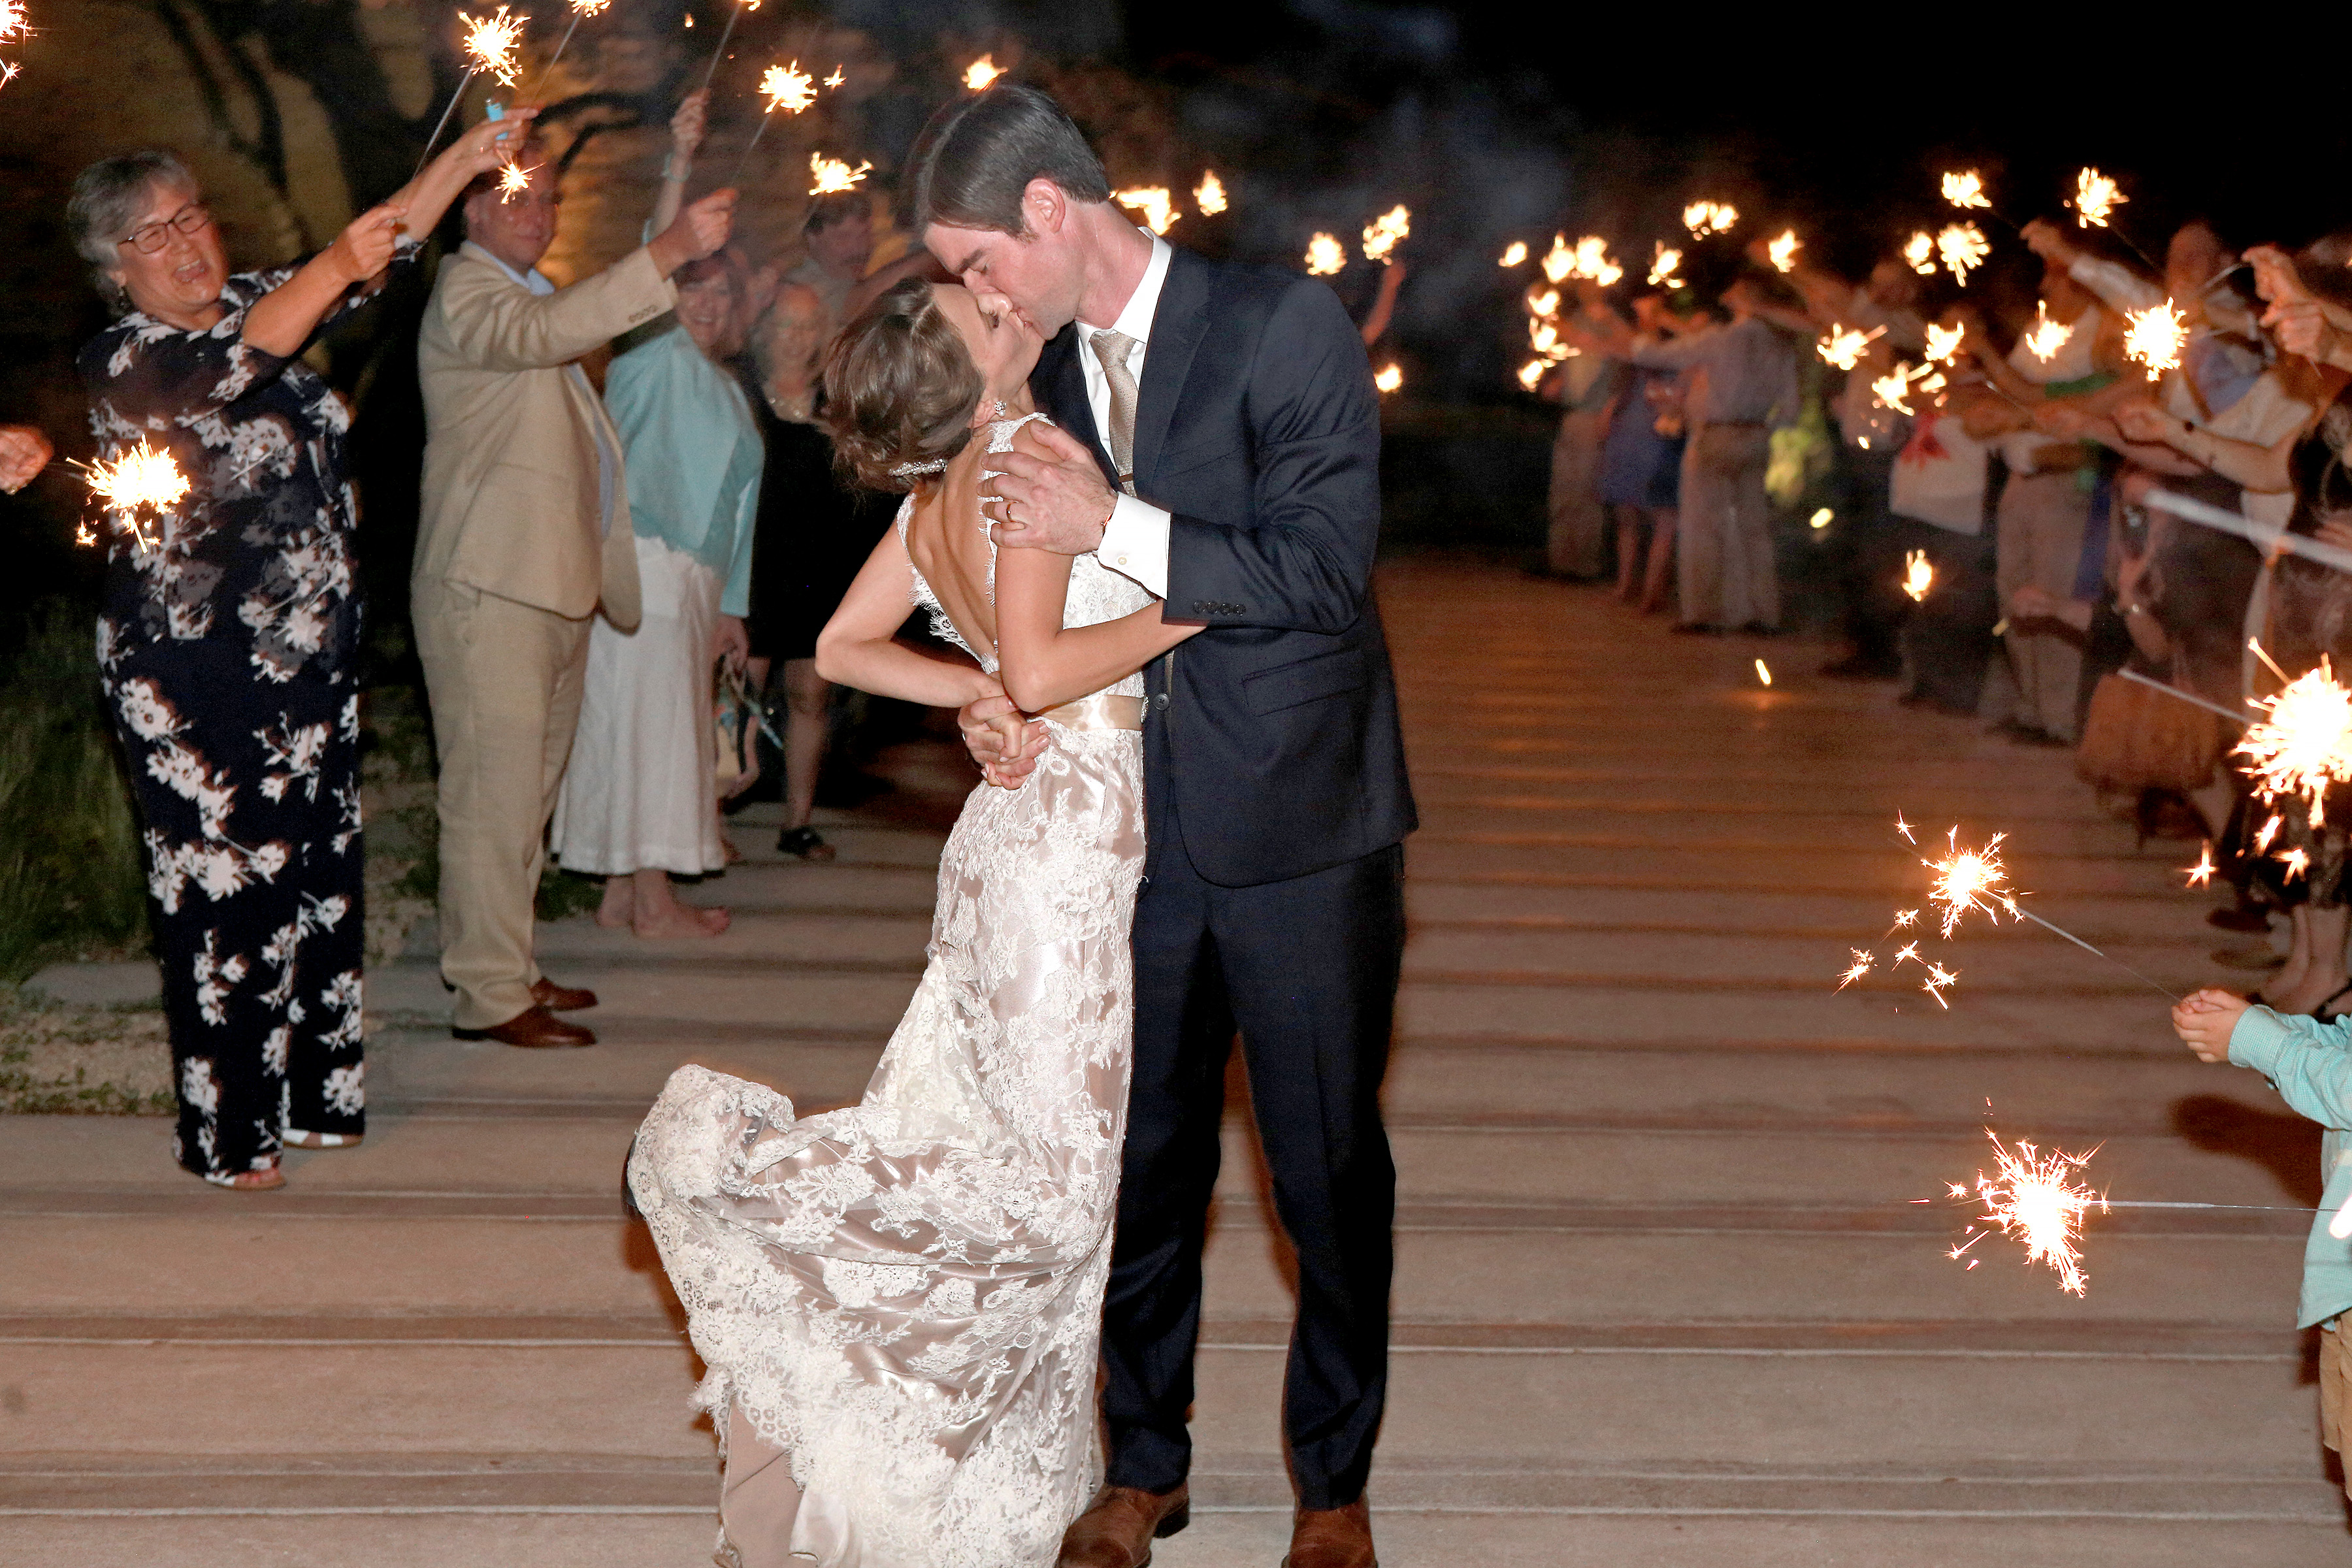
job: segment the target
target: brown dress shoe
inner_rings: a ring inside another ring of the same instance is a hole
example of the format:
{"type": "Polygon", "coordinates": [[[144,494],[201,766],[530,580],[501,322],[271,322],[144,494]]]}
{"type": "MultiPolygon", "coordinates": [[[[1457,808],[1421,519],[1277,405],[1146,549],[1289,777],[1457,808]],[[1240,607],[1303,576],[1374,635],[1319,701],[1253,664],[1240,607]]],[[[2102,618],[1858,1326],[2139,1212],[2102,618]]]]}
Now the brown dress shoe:
{"type": "Polygon", "coordinates": [[[1181,1483],[1170,1492],[1157,1494],[1138,1489],[1105,1485],[1086,1511],[1066,1531],[1057,1568],[1143,1568],[1151,1562],[1153,1540],[1176,1534],[1189,1524],[1189,1487],[1181,1483]]]}
{"type": "Polygon", "coordinates": [[[1361,1497],[1341,1508],[1323,1510],[1300,1509],[1297,1511],[1290,1552],[1284,1561],[1284,1568],[1377,1568],[1370,1530],[1368,1499],[1361,1497]]]}
{"type": "Polygon", "coordinates": [[[587,1029],[557,1017],[544,1005],[535,1005],[517,1016],[493,1027],[483,1029],[451,1028],[453,1037],[461,1040],[493,1040],[514,1047],[530,1048],[584,1047],[596,1044],[596,1037],[587,1029]]]}
{"type": "Polygon", "coordinates": [[[594,1007],[598,999],[593,991],[583,988],[562,986],[543,977],[531,984],[530,993],[539,1005],[553,1012],[583,1010],[594,1007]]]}

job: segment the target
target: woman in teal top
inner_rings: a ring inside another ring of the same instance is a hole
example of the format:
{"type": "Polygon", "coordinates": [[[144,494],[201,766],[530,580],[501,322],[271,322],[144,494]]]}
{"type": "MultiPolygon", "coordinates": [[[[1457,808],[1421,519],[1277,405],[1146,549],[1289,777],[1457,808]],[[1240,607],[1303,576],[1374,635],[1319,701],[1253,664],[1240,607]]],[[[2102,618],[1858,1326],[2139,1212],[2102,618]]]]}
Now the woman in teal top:
{"type": "Polygon", "coordinates": [[[619,353],[607,374],[606,405],[623,438],[625,480],[642,586],[644,617],[636,632],[622,634],[600,618],[592,629],[579,731],[553,816],[552,847],[564,868],[606,878],[600,924],[633,927],[641,938],[713,935],[727,929],[728,911],[680,903],[670,877],[719,871],[726,861],[718,823],[712,732],[714,663],[722,658],[738,668],[746,655],[752,532],[763,456],[759,432],[737,380],[722,363],[740,344],[743,291],[725,261],[716,258],[680,270],[676,323],[619,353]]]}

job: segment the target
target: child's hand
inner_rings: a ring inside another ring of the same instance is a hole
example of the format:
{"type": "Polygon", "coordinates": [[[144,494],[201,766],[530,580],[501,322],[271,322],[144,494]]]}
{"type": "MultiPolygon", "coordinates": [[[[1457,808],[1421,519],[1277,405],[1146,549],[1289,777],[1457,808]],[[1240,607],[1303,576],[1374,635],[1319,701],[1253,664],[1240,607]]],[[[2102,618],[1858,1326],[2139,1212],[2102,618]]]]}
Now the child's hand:
{"type": "Polygon", "coordinates": [[[2244,998],[2214,988],[2204,988],[2191,994],[2171,1010],[2171,1019],[2177,1033],[2200,1059],[2210,1063],[2227,1061],[2230,1039],[2237,1021],[2250,1005],[2244,998]]]}

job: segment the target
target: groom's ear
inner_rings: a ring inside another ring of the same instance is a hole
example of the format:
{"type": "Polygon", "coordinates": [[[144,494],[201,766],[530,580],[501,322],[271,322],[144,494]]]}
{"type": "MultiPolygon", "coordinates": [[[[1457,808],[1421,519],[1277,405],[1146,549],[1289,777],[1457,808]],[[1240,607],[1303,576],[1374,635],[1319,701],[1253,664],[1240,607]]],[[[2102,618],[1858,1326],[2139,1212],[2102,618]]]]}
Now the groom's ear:
{"type": "Polygon", "coordinates": [[[1050,179],[1040,176],[1031,180],[1024,190],[1023,213],[1026,226],[1032,234],[1058,234],[1067,221],[1070,206],[1066,194],[1050,179]]]}

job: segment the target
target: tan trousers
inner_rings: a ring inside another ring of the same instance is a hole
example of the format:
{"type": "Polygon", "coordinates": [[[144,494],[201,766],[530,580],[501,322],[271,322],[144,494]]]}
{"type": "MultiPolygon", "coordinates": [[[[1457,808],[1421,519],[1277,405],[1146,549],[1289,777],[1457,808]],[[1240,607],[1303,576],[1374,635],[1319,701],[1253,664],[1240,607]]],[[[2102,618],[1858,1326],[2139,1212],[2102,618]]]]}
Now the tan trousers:
{"type": "Polygon", "coordinates": [[[1583,577],[1598,577],[1604,568],[1606,527],[1605,511],[1599,496],[1599,469],[1607,426],[1606,410],[1571,411],[1563,416],[1552,450],[1548,512],[1547,564],[1553,573],[1583,577]]]}
{"type": "Polygon", "coordinates": [[[2018,721],[2064,741],[2076,740],[2083,656],[2083,638],[2070,627],[2045,620],[2020,625],[2011,608],[2017,589],[2033,584],[2061,599],[2072,597],[2091,499],[2077,487],[2075,471],[2071,471],[2011,476],[1997,511],[1997,581],[2002,612],[2011,618],[2005,642],[2019,694],[2018,721]]]}
{"type": "Polygon", "coordinates": [[[578,725],[591,618],[574,620],[454,583],[415,583],[411,612],[426,679],[441,767],[438,795],[442,974],[457,994],[454,1023],[460,1028],[489,1028],[533,1006],[530,988],[541,976],[533,956],[534,902],[545,857],[545,831],[578,725]]]}
{"type": "Polygon", "coordinates": [[[1769,457],[1769,432],[1759,425],[1709,425],[1699,427],[1685,447],[1682,473],[1678,548],[1680,618],[1683,624],[1733,628],[1757,624],[1777,629],[1780,618],[1769,500],[1764,481],[1769,457]]]}
{"type": "MultiPolygon", "coordinates": [[[[2348,1360],[2352,1360],[2352,1347],[2347,1347],[2340,1323],[2322,1326],[2317,1356],[2323,1444],[2341,1455],[2345,1447],[2346,1398],[2348,1360]]],[[[2352,1496],[2352,1471],[2347,1471],[2346,1485],[2347,1496],[2352,1496]]]]}

